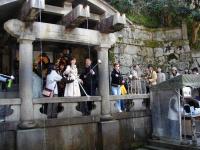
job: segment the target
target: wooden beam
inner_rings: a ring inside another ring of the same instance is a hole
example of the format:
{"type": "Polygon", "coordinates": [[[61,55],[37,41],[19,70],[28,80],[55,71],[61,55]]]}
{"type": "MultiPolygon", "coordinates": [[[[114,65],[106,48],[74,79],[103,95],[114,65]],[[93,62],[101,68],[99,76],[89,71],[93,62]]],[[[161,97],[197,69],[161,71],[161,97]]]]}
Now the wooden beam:
{"type": "Polygon", "coordinates": [[[95,21],[100,22],[100,20],[101,16],[97,14],[91,13],[90,14],[89,20],[91,20],[95,21]]]}
{"type": "Polygon", "coordinates": [[[126,19],[125,15],[122,15],[122,16],[118,13],[116,13],[116,14],[104,19],[102,19],[97,27],[98,30],[103,33],[111,33],[119,31],[123,29],[126,23],[126,19]]]}
{"type": "MultiPolygon", "coordinates": [[[[53,14],[63,16],[67,15],[72,9],[67,8],[69,9],[67,9],[62,7],[60,7],[49,5],[45,5],[45,9],[42,11],[45,12],[47,14],[53,14]]],[[[90,13],[89,21],[90,20],[91,20],[99,22],[101,17],[100,15],[92,13],[90,13]]]]}
{"type": "Polygon", "coordinates": [[[27,1],[23,4],[21,12],[20,19],[23,21],[34,21],[37,17],[39,13],[40,9],[44,9],[45,7],[45,1],[43,0],[31,0],[27,1]]]}
{"type": "Polygon", "coordinates": [[[64,16],[61,22],[66,28],[73,28],[77,27],[84,21],[88,18],[90,17],[90,11],[89,6],[83,7],[83,5],[78,5],[78,6],[74,8],[71,12],[64,16]]]}
{"type": "Polygon", "coordinates": [[[61,7],[59,7],[51,5],[45,5],[45,9],[42,11],[48,14],[64,15],[68,14],[68,13],[72,10],[61,7]]]}

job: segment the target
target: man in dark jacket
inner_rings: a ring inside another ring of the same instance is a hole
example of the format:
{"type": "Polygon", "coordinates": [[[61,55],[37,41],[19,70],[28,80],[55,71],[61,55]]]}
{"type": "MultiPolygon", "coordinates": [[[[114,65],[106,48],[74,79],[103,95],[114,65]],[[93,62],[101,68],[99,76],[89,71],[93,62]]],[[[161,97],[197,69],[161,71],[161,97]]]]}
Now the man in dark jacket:
{"type": "MultiPolygon", "coordinates": [[[[81,78],[83,82],[83,87],[86,93],[82,92],[82,95],[85,96],[86,94],[91,96],[95,96],[96,95],[97,83],[97,73],[96,69],[92,67],[92,62],[90,58],[86,58],[85,61],[85,66],[84,70],[80,76],[80,80],[81,78]]],[[[94,103],[92,102],[86,102],[84,110],[85,115],[89,115],[94,106],[94,103]]]]}
{"type": "MultiPolygon", "coordinates": [[[[121,90],[120,88],[122,84],[123,80],[123,78],[120,72],[120,65],[117,63],[116,63],[112,66],[114,67],[112,72],[111,75],[112,80],[111,81],[111,86],[112,94],[115,95],[121,95],[121,90]]],[[[122,112],[124,105],[122,100],[117,100],[115,105],[119,112],[122,112]]]]}

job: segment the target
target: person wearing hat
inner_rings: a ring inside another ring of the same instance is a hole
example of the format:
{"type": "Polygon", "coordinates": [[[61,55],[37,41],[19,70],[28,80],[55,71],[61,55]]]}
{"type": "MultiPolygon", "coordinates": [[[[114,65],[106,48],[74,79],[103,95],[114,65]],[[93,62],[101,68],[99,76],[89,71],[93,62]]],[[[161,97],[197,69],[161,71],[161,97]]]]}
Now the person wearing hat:
{"type": "Polygon", "coordinates": [[[172,67],[171,72],[172,70],[170,77],[171,80],[173,78],[180,75],[178,72],[176,67],[172,67]]]}
{"type": "Polygon", "coordinates": [[[149,75],[147,79],[149,83],[150,86],[156,85],[157,83],[157,74],[154,70],[153,67],[154,66],[150,64],[149,66],[148,64],[149,75]]]}

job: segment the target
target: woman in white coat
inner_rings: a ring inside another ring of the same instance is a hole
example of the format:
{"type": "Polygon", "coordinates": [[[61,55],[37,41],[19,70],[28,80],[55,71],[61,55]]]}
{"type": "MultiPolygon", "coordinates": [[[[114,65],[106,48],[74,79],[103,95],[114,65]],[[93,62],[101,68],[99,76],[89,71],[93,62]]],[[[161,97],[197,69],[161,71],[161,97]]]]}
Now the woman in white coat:
{"type": "Polygon", "coordinates": [[[70,96],[81,96],[79,84],[80,81],[81,83],[81,81],[78,76],[78,71],[76,65],[76,58],[71,58],[70,63],[71,64],[67,66],[65,71],[64,74],[67,75],[70,80],[75,80],[71,83],[67,83],[65,87],[64,97],[65,95],[65,97],[70,96]]]}

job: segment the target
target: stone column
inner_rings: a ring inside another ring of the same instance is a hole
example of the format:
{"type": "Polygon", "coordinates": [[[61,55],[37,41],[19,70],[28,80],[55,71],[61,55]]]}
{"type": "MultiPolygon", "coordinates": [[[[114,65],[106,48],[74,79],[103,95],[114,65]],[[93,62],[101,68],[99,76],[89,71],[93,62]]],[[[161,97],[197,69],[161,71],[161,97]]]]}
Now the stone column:
{"type": "Polygon", "coordinates": [[[98,52],[98,59],[102,61],[102,62],[103,63],[99,64],[98,69],[99,85],[99,92],[101,96],[102,100],[101,107],[101,112],[102,116],[101,119],[104,120],[111,120],[112,118],[110,114],[111,106],[110,108],[109,91],[109,71],[108,66],[109,68],[108,59],[108,51],[109,47],[99,47],[98,52]]]}
{"type": "Polygon", "coordinates": [[[33,56],[33,47],[32,43],[35,39],[34,36],[30,35],[24,35],[26,36],[21,36],[19,39],[19,95],[21,99],[21,122],[19,126],[22,128],[31,128],[35,126],[33,119],[33,112],[32,93],[32,68],[33,64],[32,60],[33,56]]]}
{"type": "Polygon", "coordinates": [[[182,20],[182,36],[183,40],[187,40],[188,38],[187,28],[187,24],[185,20],[182,20]]]}

